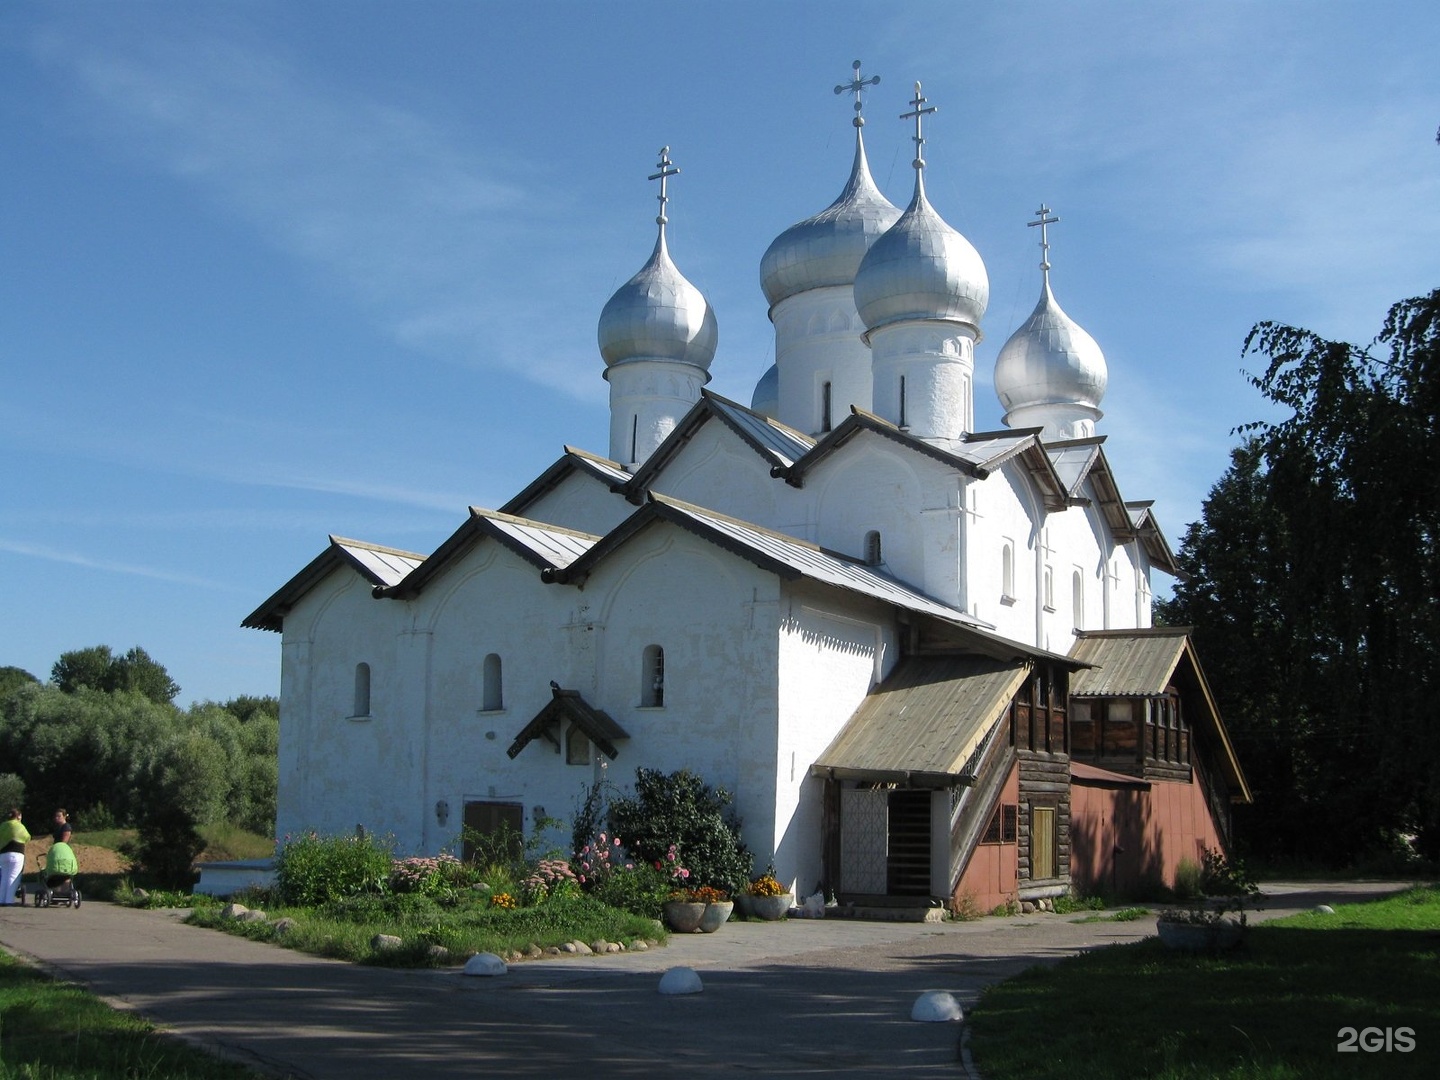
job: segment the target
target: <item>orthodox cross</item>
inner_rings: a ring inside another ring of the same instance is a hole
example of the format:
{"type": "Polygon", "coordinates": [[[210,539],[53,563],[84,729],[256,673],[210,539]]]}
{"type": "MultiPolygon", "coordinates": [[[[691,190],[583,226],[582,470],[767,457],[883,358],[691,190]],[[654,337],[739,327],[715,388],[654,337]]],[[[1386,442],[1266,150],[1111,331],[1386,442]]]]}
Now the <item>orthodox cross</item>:
{"type": "Polygon", "coordinates": [[[836,96],[851,91],[854,95],[854,110],[856,114],[852,121],[853,125],[858,128],[864,126],[864,120],[862,114],[862,91],[869,86],[877,86],[880,82],[879,75],[864,79],[860,77],[861,61],[855,60],[852,65],[853,71],[852,80],[845,84],[838,85],[833,89],[836,96]]]}
{"type": "Polygon", "coordinates": [[[656,219],[657,224],[663,227],[667,222],[665,207],[668,201],[667,192],[667,180],[670,176],[677,175],[680,171],[669,158],[669,147],[664,145],[659,152],[660,160],[657,166],[659,171],[647,177],[648,181],[659,180],[660,184],[658,199],[660,203],[660,212],[656,219]]]}
{"type": "Polygon", "coordinates": [[[901,119],[915,119],[915,134],[912,138],[916,145],[916,156],[912,166],[917,170],[921,170],[926,166],[923,157],[923,149],[924,140],[922,130],[922,119],[924,115],[938,111],[938,107],[934,106],[924,107],[928,100],[921,95],[921,84],[918,80],[914,85],[915,97],[910,103],[913,107],[913,111],[900,115],[901,119]]]}
{"type": "Polygon", "coordinates": [[[1026,223],[1028,227],[1041,227],[1042,263],[1040,264],[1045,280],[1048,285],[1048,274],[1051,266],[1048,260],[1048,252],[1049,246],[1047,228],[1049,224],[1058,223],[1060,219],[1052,214],[1048,207],[1043,204],[1037,212],[1037,220],[1026,223]]]}

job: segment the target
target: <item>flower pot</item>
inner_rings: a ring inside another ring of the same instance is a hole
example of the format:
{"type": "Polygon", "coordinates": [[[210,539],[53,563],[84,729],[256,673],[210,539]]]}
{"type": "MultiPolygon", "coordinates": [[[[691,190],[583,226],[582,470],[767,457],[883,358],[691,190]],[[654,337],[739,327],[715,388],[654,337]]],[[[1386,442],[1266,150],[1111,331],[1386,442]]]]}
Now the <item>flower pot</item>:
{"type": "Polygon", "coordinates": [[[755,917],[755,913],[754,902],[756,898],[748,893],[742,892],[737,894],[734,901],[739,912],[742,917],[747,919],[755,917]]]}
{"type": "Polygon", "coordinates": [[[724,901],[704,905],[704,909],[699,925],[699,931],[706,933],[713,933],[728,921],[732,913],[734,906],[734,901],[724,901]]]}
{"type": "Polygon", "coordinates": [[[1237,922],[1228,918],[1212,922],[1200,923],[1185,922],[1162,919],[1157,921],[1157,932],[1161,942],[1173,949],[1189,952],[1213,952],[1229,950],[1237,946],[1241,940],[1242,926],[1237,922]]]}
{"type": "Polygon", "coordinates": [[[666,901],[662,909],[665,923],[672,930],[678,933],[693,933],[699,929],[707,907],[705,903],[681,901],[666,901]]]}
{"type": "Polygon", "coordinates": [[[793,894],[786,893],[775,896],[754,896],[750,897],[755,917],[767,921],[778,921],[785,918],[794,901],[793,894]]]}

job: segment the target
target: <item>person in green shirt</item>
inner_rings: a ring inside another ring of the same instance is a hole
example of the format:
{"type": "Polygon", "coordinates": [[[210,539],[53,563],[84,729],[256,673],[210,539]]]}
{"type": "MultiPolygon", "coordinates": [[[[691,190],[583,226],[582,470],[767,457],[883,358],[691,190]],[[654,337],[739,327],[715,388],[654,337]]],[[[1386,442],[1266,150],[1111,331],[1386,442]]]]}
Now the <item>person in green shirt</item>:
{"type": "Polygon", "coordinates": [[[67,822],[59,828],[59,838],[52,845],[47,855],[45,869],[47,885],[52,888],[65,883],[78,873],[78,863],[74,852],[69,843],[72,833],[70,826],[67,822]]]}
{"type": "MultiPolygon", "coordinates": [[[[25,846],[31,838],[21,819],[21,811],[17,808],[11,808],[5,821],[0,822],[0,906],[9,906],[17,903],[16,896],[24,866],[25,846]]],[[[23,898],[17,902],[23,904],[23,898]]]]}

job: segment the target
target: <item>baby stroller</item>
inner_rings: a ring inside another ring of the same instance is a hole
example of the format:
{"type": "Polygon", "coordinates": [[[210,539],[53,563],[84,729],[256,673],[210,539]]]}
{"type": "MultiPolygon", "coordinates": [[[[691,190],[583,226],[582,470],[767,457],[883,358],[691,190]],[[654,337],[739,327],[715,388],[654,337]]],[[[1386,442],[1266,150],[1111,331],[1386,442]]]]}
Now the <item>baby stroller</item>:
{"type": "MultiPolygon", "coordinates": [[[[64,874],[49,874],[43,864],[39,873],[39,886],[34,898],[35,907],[62,906],[77,908],[81,905],[81,895],[72,876],[64,874]]],[[[42,854],[39,859],[46,861],[48,855],[42,854]]]]}

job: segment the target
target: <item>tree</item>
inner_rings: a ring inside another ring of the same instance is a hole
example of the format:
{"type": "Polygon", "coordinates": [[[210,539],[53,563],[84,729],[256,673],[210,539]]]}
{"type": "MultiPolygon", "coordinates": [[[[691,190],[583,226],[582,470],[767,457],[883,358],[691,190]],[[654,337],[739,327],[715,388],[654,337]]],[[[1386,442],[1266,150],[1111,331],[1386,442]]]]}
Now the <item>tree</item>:
{"type": "Polygon", "coordinates": [[[0,670],[0,699],[6,697],[13,691],[22,686],[39,684],[39,680],[29,672],[21,668],[13,666],[2,666],[0,670]]]}
{"type": "Polygon", "coordinates": [[[86,688],[104,692],[137,691],[158,704],[170,704],[181,690],[162,665],[152,659],[144,649],[136,646],[121,656],[115,656],[108,645],[99,646],[63,653],[52,669],[51,680],[62,691],[70,693],[86,688]]]}
{"type": "Polygon", "coordinates": [[[1180,566],[1191,575],[1159,611],[1165,620],[1192,624],[1222,703],[1264,802],[1256,810],[1251,839],[1263,850],[1346,859],[1411,833],[1424,853],[1440,856],[1440,725],[1433,721],[1440,628],[1440,423],[1440,295],[1440,291],[1395,304],[1371,349],[1326,340],[1310,331],[1271,323],[1258,324],[1245,341],[1245,354],[1268,356],[1268,366],[1251,381],[1266,397],[1291,411],[1285,421],[1246,425],[1251,441],[1239,450],[1185,539],[1180,566]]]}

